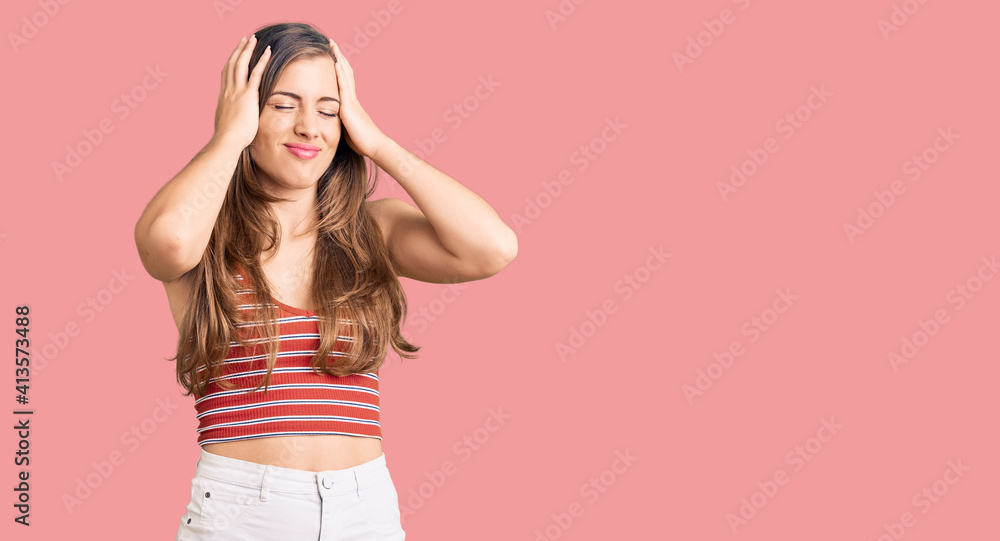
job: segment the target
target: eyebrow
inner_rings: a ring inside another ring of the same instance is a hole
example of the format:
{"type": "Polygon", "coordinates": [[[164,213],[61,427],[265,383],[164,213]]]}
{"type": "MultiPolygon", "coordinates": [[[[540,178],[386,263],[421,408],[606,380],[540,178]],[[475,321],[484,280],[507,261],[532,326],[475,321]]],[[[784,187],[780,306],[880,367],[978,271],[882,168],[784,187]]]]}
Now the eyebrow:
{"type": "MultiPolygon", "coordinates": [[[[292,92],[284,91],[276,91],[272,93],[272,96],[277,95],[285,95],[300,101],[302,101],[302,97],[292,92]]],[[[329,96],[325,96],[318,99],[319,102],[326,101],[335,101],[340,105],[340,100],[329,96]]]]}

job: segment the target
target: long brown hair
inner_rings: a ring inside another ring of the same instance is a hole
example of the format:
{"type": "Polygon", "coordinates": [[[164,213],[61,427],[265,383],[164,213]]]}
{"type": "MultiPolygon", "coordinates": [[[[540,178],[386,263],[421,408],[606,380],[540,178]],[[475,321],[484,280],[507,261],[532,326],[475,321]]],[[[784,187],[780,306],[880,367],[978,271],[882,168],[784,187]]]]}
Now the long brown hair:
{"type": "MultiPolygon", "coordinates": [[[[373,166],[374,175],[369,186],[366,159],[351,149],[342,136],[331,164],[320,177],[317,188],[318,221],[310,231],[319,232],[312,267],[311,298],[315,299],[320,341],[311,363],[314,371],[339,376],[379,370],[390,345],[401,358],[415,358],[419,348],[403,338],[399,328],[407,313],[406,299],[379,226],[363,204],[374,193],[378,179],[378,168],[373,166]],[[330,365],[330,353],[335,350],[338,335],[350,337],[348,349],[330,365]]],[[[178,382],[186,389],[185,395],[204,396],[209,379],[222,376],[222,363],[232,342],[245,347],[261,340],[240,328],[256,322],[264,331],[262,342],[270,345],[265,376],[255,390],[269,385],[278,347],[278,307],[271,300],[271,288],[260,264],[260,254],[279,249],[281,228],[270,212],[269,203],[287,200],[266,193],[259,182],[257,169],[248,147],[242,151],[203,257],[192,271],[194,284],[182,325],[175,358],[178,382]],[[243,311],[238,307],[248,301],[238,292],[250,288],[254,307],[243,311]],[[242,270],[242,283],[235,275],[242,270]]],[[[263,74],[259,91],[259,104],[261,112],[284,68],[296,59],[333,54],[326,37],[309,24],[283,23],[264,27],[256,31],[257,42],[249,63],[249,75],[266,47],[271,45],[271,56],[263,74]]],[[[231,390],[235,385],[225,379],[218,379],[221,386],[231,390]]]]}

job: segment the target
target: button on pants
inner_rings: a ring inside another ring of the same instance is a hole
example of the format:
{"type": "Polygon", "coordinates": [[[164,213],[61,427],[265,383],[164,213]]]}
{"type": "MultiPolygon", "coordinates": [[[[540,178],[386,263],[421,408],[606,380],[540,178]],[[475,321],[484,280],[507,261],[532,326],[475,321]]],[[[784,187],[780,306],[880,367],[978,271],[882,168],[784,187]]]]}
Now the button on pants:
{"type": "Polygon", "coordinates": [[[316,472],[265,465],[211,454],[202,449],[191,484],[190,500],[182,517],[176,536],[177,541],[212,540],[269,540],[404,541],[405,535],[401,523],[397,492],[386,465],[385,454],[351,468],[316,472]]]}

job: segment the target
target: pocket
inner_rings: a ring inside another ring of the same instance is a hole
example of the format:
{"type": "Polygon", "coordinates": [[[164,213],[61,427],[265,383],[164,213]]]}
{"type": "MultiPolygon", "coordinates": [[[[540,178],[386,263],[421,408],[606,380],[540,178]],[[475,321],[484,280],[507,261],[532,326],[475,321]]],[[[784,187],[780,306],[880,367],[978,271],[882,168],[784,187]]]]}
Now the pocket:
{"type": "Polygon", "coordinates": [[[260,496],[260,488],[248,487],[205,477],[197,477],[193,482],[198,491],[195,495],[197,502],[199,528],[208,533],[218,533],[234,527],[244,522],[255,513],[261,503],[260,496]]]}
{"type": "Polygon", "coordinates": [[[185,508],[185,512],[181,517],[181,523],[177,531],[176,541],[188,541],[194,533],[198,530],[200,523],[201,500],[199,497],[199,488],[196,482],[198,477],[191,480],[189,492],[189,500],[185,508]]]}
{"type": "Polygon", "coordinates": [[[386,476],[384,480],[361,490],[362,499],[361,504],[366,516],[371,523],[380,527],[399,528],[401,519],[397,492],[390,476],[386,476]]]}

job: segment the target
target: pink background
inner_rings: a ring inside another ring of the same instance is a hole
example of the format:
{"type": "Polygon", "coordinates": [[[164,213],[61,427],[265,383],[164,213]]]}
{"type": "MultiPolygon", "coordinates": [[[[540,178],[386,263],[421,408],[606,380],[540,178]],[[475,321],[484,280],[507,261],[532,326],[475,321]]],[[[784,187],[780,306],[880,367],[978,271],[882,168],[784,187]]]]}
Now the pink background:
{"type": "MultiPolygon", "coordinates": [[[[12,349],[15,305],[31,306],[31,528],[13,525],[15,430],[2,430],[4,539],[172,539],[186,504],[197,455],[193,398],[181,396],[172,361],[177,335],[161,284],[145,274],[133,242],[133,226],[152,195],[192,158],[212,134],[220,70],[241,36],[271,22],[309,21],[351,51],[361,103],[383,131],[485,198],[519,234],[519,257],[500,274],[451,294],[445,286],[403,280],[412,312],[403,334],[423,348],[417,360],[390,358],[381,373],[384,450],[400,497],[408,539],[857,539],[998,539],[997,334],[1000,282],[983,262],[999,256],[996,165],[998,107],[996,3],[964,1],[736,2],[725,0],[652,8],[648,2],[305,2],[241,2],[219,15],[211,2],[70,2],[48,17],[37,0],[3,2],[6,141],[0,252],[5,262],[2,299],[7,347],[12,349]],[[61,180],[52,169],[104,119],[114,128],[61,180]],[[746,159],[768,159],[724,200],[718,189],[746,159]],[[895,370],[888,357],[916,334],[922,348],[895,370]],[[24,32],[24,17],[45,23],[25,44],[11,45],[11,35],[24,32]],[[844,231],[868,207],[877,217],[852,239],[844,231]],[[64,502],[89,475],[96,488],[72,508],[64,502]],[[918,334],[936,312],[947,319],[925,343],[918,334]],[[725,369],[715,362],[735,340],[742,355],[725,369]],[[463,101],[474,110],[457,125],[447,111],[463,101]],[[557,348],[580,330],[576,351],[562,358],[557,348]],[[898,181],[891,206],[879,209],[877,197],[898,181]],[[162,79],[143,90],[143,76],[159,66],[162,79]],[[929,163],[916,178],[910,160],[923,155],[929,163]],[[545,14],[561,7],[569,14],[552,26],[545,14]],[[142,97],[124,116],[122,93],[142,97]],[[490,77],[499,84],[489,96],[476,86],[490,77]],[[437,128],[447,137],[430,150],[426,142],[437,128]],[[662,264],[648,255],[659,247],[672,255],[662,264]],[[156,409],[159,401],[176,406],[165,418],[156,409]],[[779,289],[799,298],[775,305],[779,289]],[[124,462],[100,470],[116,451],[124,462]],[[826,90],[825,102],[810,97],[813,87],[826,90]],[[625,124],[619,133],[605,128],[608,119],[625,124]],[[494,426],[490,410],[510,416],[494,426]],[[897,29],[882,35],[896,10],[897,29]],[[689,401],[685,385],[703,391],[689,401]],[[455,474],[439,474],[449,459],[455,474]],[[957,140],[937,139],[950,128],[957,140]]],[[[7,365],[5,415],[14,424],[13,365],[7,365]]],[[[376,197],[411,198],[384,174],[376,197]]]]}

